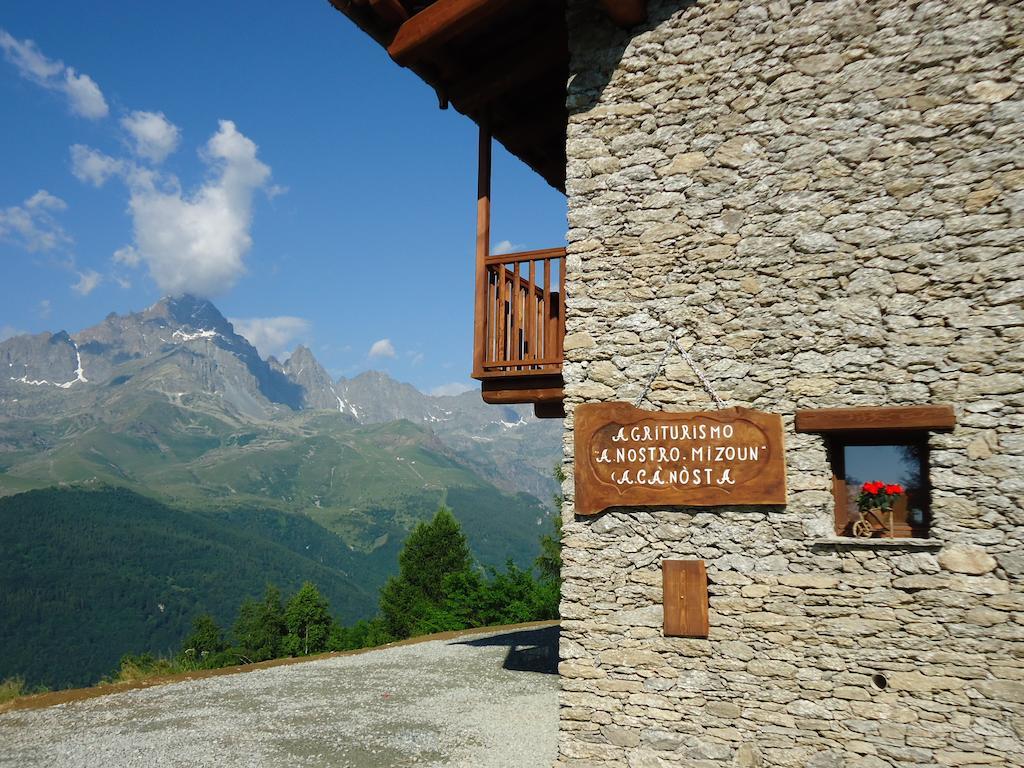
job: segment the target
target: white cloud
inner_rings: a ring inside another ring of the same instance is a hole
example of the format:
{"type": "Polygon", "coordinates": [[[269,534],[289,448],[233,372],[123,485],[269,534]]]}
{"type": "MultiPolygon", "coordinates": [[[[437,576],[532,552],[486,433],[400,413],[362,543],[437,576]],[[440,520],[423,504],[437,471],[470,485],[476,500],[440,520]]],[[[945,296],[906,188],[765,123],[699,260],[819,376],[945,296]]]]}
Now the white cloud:
{"type": "Polygon", "coordinates": [[[135,155],[158,164],[176,149],[180,139],[180,129],[165,118],[163,112],[134,111],[121,119],[120,123],[131,139],[132,150],[135,155]]]}
{"type": "Polygon", "coordinates": [[[133,219],[134,243],[116,251],[114,260],[127,265],[145,263],[151,276],[162,291],[173,296],[188,293],[210,297],[230,289],[245,270],[244,259],[252,244],[250,232],[253,196],[256,190],[266,187],[272,170],[257,158],[257,145],[237,130],[233,122],[221,119],[218,129],[199,154],[212,172],[211,178],[192,193],[183,193],[176,178],[101,153],[78,144],[72,147],[73,172],[82,180],[99,186],[114,174],[120,176],[129,188],[129,210],[133,219]]]}
{"type": "Polygon", "coordinates": [[[125,163],[103,153],[80,144],[76,144],[71,147],[72,173],[81,181],[100,187],[111,177],[125,171],[125,163]]]}
{"type": "Polygon", "coordinates": [[[390,339],[385,338],[374,342],[371,347],[368,354],[370,358],[393,358],[397,355],[395,349],[390,339]]]}
{"type": "Polygon", "coordinates": [[[42,319],[47,319],[50,315],[52,310],[51,301],[48,299],[44,299],[39,302],[39,314],[42,319]]]}
{"type": "Polygon", "coordinates": [[[65,72],[64,90],[69,99],[71,108],[74,113],[89,119],[99,119],[105,117],[109,111],[107,104],[100,89],[93,79],[85,74],[78,74],[73,68],[68,67],[65,72]]]}
{"type": "Polygon", "coordinates": [[[2,342],[13,337],[26,334],[27,332],[16,328],[10,325],[4,324],[6,325],[0,325],[0,342],[2,342]]]}
{"type": "Polygon", "coordinates": [[[292,344],[307,335],[311,326],[307,319],[291,316],[279,316],[275,317],[251,318],[229,318],[236,331],[256,347],[262,356],[273,355],[283,360],[292,344]]]}
{"type": "Polygon", "coordinates": [[[0,29],[0,48],[8,61],[16,67],[20,75],[46,89],[63,93],[67,96],[72,113],[91,119],[103,118],[108,114],[109,108],[100,89],[94,80],[86,74],[77,72],[73,67],[67,67],[62,61],[49,59],[41,52],[32,40],[19,41],[4,30],[0,29]]]}
{"type": "Polygon", "coordinates": [[[497,243],[492,245],[491,252],[492,255],[501,255],[519,251],[525,246],[522,244],[516,244],[508,240],[502,240],[497,243]]]}
{"type": "Polygon", "coordinates": [[[67,206],[64,201],[44,190],[39,190],[19,206],[13,206],[0,210],[0,239],[15,243],[30,252],[47,252],[69,245],[72,241],[51,213],[64,210],[67,206]]]}
{"type": "Polygon", "coordinates": [[[131,246],[124,246],[113,253],[112,260],[117,263],[132,267],[138,266],[141,260],[141,256],[135,248],[131,246]]]}
{"type": "Polygon", "coordinates": [[[25,207],[32,210],[36,209],[61,211],[67,209],[67,204],[61,199],[53,195],[45,190],[41,189],[25,201],[25,207]]]}
{"type": "Polygon", "coordinates": [[[455,396],[474,389],[471,385],[461,382],[452,382],[446,384],[440,385],[430,390],[429,394],[433,396],[455,396]]]}
{"type": "Polygon", "coordinates": [[[72,289],[80,295],[85,296],[89,295],[102,281],[102,275],[94,270],[88,269],[83,272],[78,272],[78,281],[72,285],[72,289]]]}

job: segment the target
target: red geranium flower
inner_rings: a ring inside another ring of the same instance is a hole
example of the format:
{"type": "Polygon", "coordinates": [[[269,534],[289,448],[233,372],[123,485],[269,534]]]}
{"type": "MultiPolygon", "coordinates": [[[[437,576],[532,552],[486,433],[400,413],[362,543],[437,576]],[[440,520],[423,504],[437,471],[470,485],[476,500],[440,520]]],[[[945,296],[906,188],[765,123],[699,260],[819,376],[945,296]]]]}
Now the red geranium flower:
{"type": "Polygon", "coordinates": [[[885,487],[885,492],[889,494],[897,495],[905,493],[904,489],[901,485],[897,484],[886,484],[885,487]]]}

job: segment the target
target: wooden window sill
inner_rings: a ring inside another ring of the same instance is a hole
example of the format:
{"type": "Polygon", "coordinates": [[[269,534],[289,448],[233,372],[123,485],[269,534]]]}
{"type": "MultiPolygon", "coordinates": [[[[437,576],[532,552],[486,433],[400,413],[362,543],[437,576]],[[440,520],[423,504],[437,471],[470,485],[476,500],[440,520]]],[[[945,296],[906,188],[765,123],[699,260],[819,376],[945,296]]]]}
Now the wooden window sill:
{"type": "Polygon", "coordinates": [[[909,537],[883,538],[864,538],[840,536],[818,538],[812,542],[814,546],[835,546],[872,549],[939,549],[944,546],[944,542],[934,538],[913,538],[909,537]]]}

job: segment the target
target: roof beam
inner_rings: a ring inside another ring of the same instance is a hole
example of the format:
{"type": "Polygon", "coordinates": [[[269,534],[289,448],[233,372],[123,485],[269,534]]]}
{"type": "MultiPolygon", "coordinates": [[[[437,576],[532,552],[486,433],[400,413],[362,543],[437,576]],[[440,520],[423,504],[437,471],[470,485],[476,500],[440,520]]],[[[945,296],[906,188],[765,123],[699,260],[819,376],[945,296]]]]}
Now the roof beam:
{"type": "Polygon", "coordinates": [[[621,27],[627,28],[643,23],[647,18],[647,0],[599,0],[613,22],[621,27]]]}
{"type": "Polygon", "coordinates": [[[521,4],[522,0],[438,0],[402,24],[388,48],[388,52],[397,63],[407,67],[429,55],[448,42],[488,23],[509,9],[521,4]]]}
{"type": "Polygon", "coordinates": [[[542,33],[517,42],[507,50],[497,51],[474,71],[467,74],[451,87],[449,97],[463,111],[473,111],[495,101],[521,85],[549,74],[562,81],[566,80],[568,75],[568,53],[563,31],[563,36],[542,33]]]}
{"type": "Polygon", "coordinates": [[[409,15],[405,8],[399,0],[370,0],[370,7],[379,19],[388,27],[398,27],[408,19],[409,15]]]}

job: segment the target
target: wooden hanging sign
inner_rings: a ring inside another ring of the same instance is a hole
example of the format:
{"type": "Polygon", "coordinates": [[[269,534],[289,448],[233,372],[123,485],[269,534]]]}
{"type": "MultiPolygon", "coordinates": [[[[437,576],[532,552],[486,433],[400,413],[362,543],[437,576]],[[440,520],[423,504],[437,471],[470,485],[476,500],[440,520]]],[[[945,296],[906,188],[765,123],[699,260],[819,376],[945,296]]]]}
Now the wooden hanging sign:
{"type": "Polygon", "coordinates": [[[714,411],[676,413],[643,411],[623,401],[597,404],[582,404],[575,409],[575,512],[582,515],[594,514],[613,506],[669,505],[673,506],[782,505],[786,503],[785,457],[781,416],[739,407],[714,411]]]}

